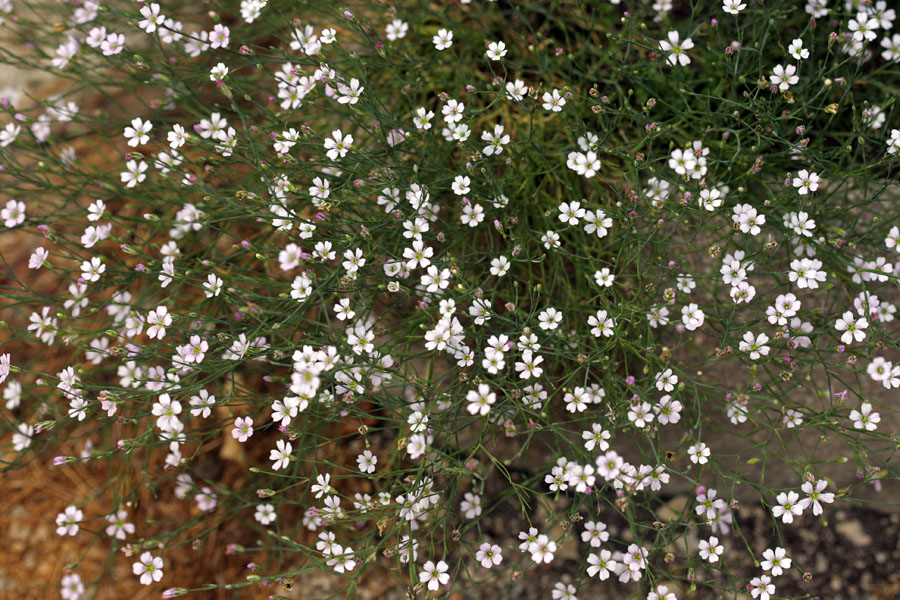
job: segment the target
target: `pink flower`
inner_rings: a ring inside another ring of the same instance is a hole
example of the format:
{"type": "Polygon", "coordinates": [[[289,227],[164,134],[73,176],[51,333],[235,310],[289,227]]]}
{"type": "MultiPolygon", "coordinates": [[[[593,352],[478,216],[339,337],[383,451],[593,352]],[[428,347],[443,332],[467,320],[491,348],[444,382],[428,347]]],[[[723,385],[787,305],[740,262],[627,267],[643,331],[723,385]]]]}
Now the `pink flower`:
{"type": "Polygon", "coordinates": [[[246,442],[253,434],[253,420],[249,417],[238,417],[235,421],[233,430],[232,431],[232,436],[242,443],[246,442]]]}

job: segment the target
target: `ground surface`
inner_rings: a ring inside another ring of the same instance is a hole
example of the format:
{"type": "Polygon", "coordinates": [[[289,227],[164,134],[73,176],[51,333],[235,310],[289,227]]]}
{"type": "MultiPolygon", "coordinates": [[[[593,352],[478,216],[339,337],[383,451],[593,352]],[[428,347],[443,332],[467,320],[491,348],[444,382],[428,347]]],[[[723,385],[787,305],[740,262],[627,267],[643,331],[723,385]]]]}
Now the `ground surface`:
{"type": "MultiPolygon", "coordinates": [[[[66,564],[82,561],[77,570],[86,581],[102,572],[110,551],[109,542],[99,542],[86,549],[86,534],[62,538],[56,535],[53,517],[66,507],[74,492],[87,494],[99,473],[81,467],[56,469],[34,463],[26,469],[4,475],[4,492],[0,501],[0,528],[4,541],[0,546],[0,597],[27,600],[59,597],[56,587],[66,564]]],[[[900,515],[871,510],[863,506],[846,505],[831,511],[828,527],[816,522],[807,514],[794,526],[782,529],[785,535],[780,544],[788,548],[797,568],[776,579],[779,595],[849,600],[896,600],[900,595],[900,515]],[[804,581],[804,571],[812,575],[804,581]]],[[[508,575],[469,590],[456,592],[449,598],[492,598],[544,599],[557,581],[571,581],[588,549],[571,538],[562,545],[552,566],[533,567],[527,559],[521,560],[522,573],[515,581],[508,575]]],[[[192,583],[241,582],[253,555],[227,556],[221,551],[226,539],[224,535],[195,550],[188,547],[166,551],[166,581],[192,583]]],[[[279,586],[242,592],[221,590],[195,593],[192,597],[204,599],[233,598],[264,598],[274,592],[291,599],[345,598],[340,578],[324,573],[296,580],[291,591],[279,586]]],[[[115,567],[102,585],[89,587],[100,600],[159,598],[162,586],[142,587],[130,572],[130,561],[119,549],[115,567]]],[[[774,539],[771,517],[758,506],[743,506],[737,513],[738,524],[754,552],[759,553],[774,539]]],[[[406,599],[406,589],[393,574],[374,569],[362,581],[359,598],[406,599]]],[[[525,524],[517,514],[494,514],[487,523],[511,560],[519,560],[516,535],[525,524]]],[[[731,571],[749,577],[759,572],[743,547],[725,546],[731,571]]],[[[596,582],[583,589],[579,597],[600,600],[621,598],[624,587],[608,582],[596,582]]],[[[172,499],[170,506],[138,507],[134,521],[139,525],[150,516],[161,518],[171,510],[179,510],[182,502],[172,499]]],[[[688,500],[688,496],[675,496],[657,516],[662,520],[672,517],[688,500]]],[[[616,528],[617,517],[611,513],[596,517],[609,523],[614,536],[628,540],[628,533],[616,528]]],[[[699,594],[695,598],[712,597],[699,594]]]]}

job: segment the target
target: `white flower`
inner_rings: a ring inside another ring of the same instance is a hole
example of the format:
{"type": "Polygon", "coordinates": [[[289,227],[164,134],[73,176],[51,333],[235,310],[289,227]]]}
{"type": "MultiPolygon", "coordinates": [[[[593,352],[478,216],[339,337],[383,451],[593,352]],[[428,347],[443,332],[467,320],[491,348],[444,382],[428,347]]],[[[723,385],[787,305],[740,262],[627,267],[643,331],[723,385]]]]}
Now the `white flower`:
{"type": "Polygon", "coordinates": [[[146,179],[146,172],[148,167],[147,162],[131,160],[126,162],[126,171],[121,173],[120,176],[121,181],[127,185],[125,187],[132,188],[146,179]]]}
{"type": "Polygon", "coordinates": [[[245,442],[254,434],[253,421],[251,417],[237,417],[234,422],[234,427],[231,432],[233,438],[237,439],[241,444],[245,442]]]}
{"type": "Polygon", "coordinates": [[[763,553],[764,560],[760,562],[760,567],[765,571],[771,571],[772,576],[778,576],[782,574],[785,569],[790,569],[792,563],[791,559],[787,557],[785,548],[777,547],[775,549],[767,548],[763,553]]]}
{"type": "Polygon", "coordinates": [[[131,122],[131,126],[125,128],[124,135],[128,141],[129,146],[134,147],[145,144],[149,141],[149,133],[153,126],[149,121],[144,121],[139,118],[134,118],[131,122]]]}
{"type": "Polygon", "coordinates": [[[706,540],[701,540],[699,543],[699,556],[711,563],[718,562],[719,558],[724,551],[724,546],[720,545],[717,537],[713,536],[706,540]]]}
{"type": "Polygon", "coordinates": [[[669,588],[664,585],[658,585],[655,590],[648,593],[647,600],[679,600],[674,592],[669,592],[669,588]]]}
{"type": "Polygon", "coordinates": [[[477,390],[468,390],[466,398],[468,404],[467,409],[470,414],[474,415],[479,414],[483,416],[489,413],[492,405],[496,402],[496,394],[492,392],[487,384],[479,384],[477,390]]]}
{"type": "Polygon", "coordinates": [[[352,78],[349,86],[342,83],[338,83],[338,90],[340,94],[337,101],[342,104],[348,104],[352,105],[357,103],[361,95],[365,88],[360,86],[359,80],[355,78],[352,78]]]}
{"type": "Polygon", "coordinates": [[[153,405],[151,409],[151,414],[157,417],[157,427],[162,431],[170,432],[174,431],[178,431],[182,428],[182,424],[179,419],[178,415],[182,413],[182,404],[177,400],[172,400],[169,394],[163,393],[153,405]]]}
{"type": "Polygon", "coordinates": [[[544,247],[549,250],[559,248],[561,244],[560,241],[560,236],[557,232],[553,231],[546,231],[542,236],[540,240],[544,247]]]}
{"type": "Polygon", "coordinates": [[[230,31],[228,27],[220,24],[216,24],[211,32],[207,33],[211,49],[225,48],[228,46],[230,39],[230,31]]]}
{"type": "Polygon", "coordinates": [[[220,62],[210,70],[210,80],[214,82],[217,81],[221,81],[225,79],[229,72],[228,68],[225,64],[220,62]]]}
{"type": "Polygon", "coordinates": [[[858,410],[852,410],[849,416],[850,420],[853,421],[853,426],[857,429],[869,431],[875,431],[880,420],[880,413],[874,412],[871,404],[867,402],[863,402],[858,410]]]}
{"type": "Polygon", "coordinates": [[[452,46],[453,32],[445,29],[440,29],[432,40],[435,47],[438,51],[442,51],[452,46]]]}
{"type": "Polygon", "coordinates": [[[674,374],[671,368],[668,368],[657,374],[655,378],[655,383],[657,390],[667,392],[672,392],[677,384],[679,380],[678,376],[674,374]]]}
{"type": "Polygon", "coordinates": [[[854,19],[851,19],[848,24],[848,28],[852,33],[852,39],[857,42],[866,42],[873,41],[877,36],[875,30],[880,28],[879,21],[875,18],[870,16],[864,11],[859,11],[854,19]]]}
{"type": "Polygon", "coordinates": [[[350,308],[350,301],[348,298],[344,298],[334,305],[333,310],[335,311],[336,315],[339,320],[352,320],[356,313],[350,308]]]}
{"type": "Polygon", "coordinates": [[[769,341],[769,337],[764,333],[755,336],[749,331],[744,334],[743,339],[739,345],[740,351],[749,353],[751,360],[757,360],[762,356],[768,355],[770,351],[770,347],[765,344],[769,341]]]}
{"type": "Polygon", "coordinates": [[[254,517],[259,523],[265,526],[270,524],[275,521],[277,517],[274,506],[271,504],[262,504],[257,506],[254,517]]]}
{"type": "Polygon", "coordinates": [[[863,110],[862,120],[869,128],[876,130],[880,129],[886,121],[886,115],[883,109],[877,105],[872,105],[863,110]]]}
{"type": "Polygon", "coordinates": [[[471,182],[468,176],[457,175],[454,179],[451,187],[454,194],[459,195],[464,195],[469,193],[470,189],[470,184],[471,182]]]}
{"type": "Polygon", "coordinates": [[[429,560],[423,566],[423,570],[419,572],[419,579],[421,583],[427,583],[428,590],[437,591],[441,585],[445,585],[449,582],[448,565],[442,560],[436,564],[429,560]]]}
{"type": "MultiPolygon", "coordinates": [[[[627,572],[632,576],[637,575],[638,579],[640,573],[647,565],[646,559],[648,555],[648,550],[633,543],[629,546],[623,559],[627,572]]],[[[620,581],[626,582],[620,576],[620,581]]]]}
{"type": "Polygon", "coordinates": [[[602,165],[595,151],[590,150],[586,152],[570,152],[567,157],[567,167],[579,174],[587,178],[591,178],[595,176],[600,169],[602,165]]]}
{"type": "Polygon", "coordinates": [[[795,316],[800,308],[801,304],[793,293],[778,295],[774,305],[769,307],[766,312],[769,323],[780,326],[786,325],[789,319],[795,316]]]}
{"type": "Polygon", "coordinates": [[[385,35],[388,41],[396,41],[397,39],[401,39],[405,37],[408,31],[408,24],[400,19],[395,19],[385,27],[385,35]]]}
{"type": "Polygon", "coordinates": [[[483,568],[491,568],[492,566],[499,565],[502,561],[502,549],[499,545],[487,543],[482,543],[476,554],[476,560],[479,561],[483,568]]]}
{"type": "Polygon", "coordinates": [[[694,445],[689,447],[687,452],[692,463],[697,464],[704,464],[708,463],[708,458],[711,454],[711,451],[704,442],[694,445]]]}
{"type": "Polygon", "coordinates": [[[354,140],[353,136],[349,134],[344,136],[340,130],[334,130],[331,134],[331,138],[326,138],[323,145],[327,151],[326,154],[329,159],[333,161],[345,157],[349,150],[352,149],[352,145],[354,140]]]}
{"type": "Polygon", "coordinates": [[[69,505],[64,512],[57,515],[56,520],[57,527],[56,531],[57,535],[62,536],[68,535],[72,536],[76,535],[80,528],[79,523],[83,518],[83,512],[74,505],[69,505]]]}
{"type": "Polygon", "coordinates": [[[364,473],[374,473],[377,462],[377,457],[369,450],[365,450],[363,453],[357,456],[357,461],[359,470],[364,473]]]}
{"type": "Polygon", "coordinates": [[[128,512],[125,510],[120,510],[115,514],[106,515],[107,520],[110,525],[106,528],[105,533],[110,536],[120,540],[125,540],[127,534],[135,534],[135,525],[126,521],[128,512]]]}
{"type": "Polygon", "coordinates": [[[594,272],[594,279],[598,286],[605,287],[611,287],[616,277],[611,273],[609,268],[604,268],[594,272]]]}
{"type": "MultiPolygon", "coordinates": [[[[895,154],[900,152],[900,129],[893,129],[891,132],[891,139],[887,140],[888,150],[888,154],[895,154]]],[[[900,38],[900,34],[897,34],[897,37],[900,38]]],[[[900,54],[898,54],[898,59],[900,59],[900,54]]],[[[900,39],[898,39],[898,43],[900,43],[900,39]]]]}
{"type": "Polygon", "coordinates": [[[705,315],[703,311],[699,309],[698,305],[693,302],[682,308],[682,321],[686,329],[690,331],[696,330],[704,324],[705,319],[705,315]]]}
{"type": "Polygon", "coordinates": [[[517,79],[513,82],[507,82],[505,87],[506,93],[506,97],[511,100],[518,102],[522,101],[527,93],[527,88],[522,80],[517,79]]]}
{"type": "Polygon", "coordinates": [[[631,405],[627,413],[628,419],[637,427],[643,429],[654,420],[655,416],[652,412],[652,407],[649,402],[645,402],[635,405],[631,405]]]}
{"type": "Polygon", "coordinates": [[[741,2],[741,0],[723,0],[723,10],[730,14],[736,15],[745,8],[746,8],[746,4],[741,2]]]}
{"type": "Polygon", "coordinates": [[[749,303],[755,296],[756,291],[755,287],[750,284],[746,281],[740,281],[730,289],[730,295],[735,304],[745,303],[749,303]]]}
{"type": "Polygon", "coordinates": [[[8,228],[16,227],[25,221],[26,215],[26,206],[23,202],[12,199],[9,199],[2,210],[0,210],[0,218],[2,218],[4,222],[4,226],[8,228]]]}
{"type": "Polygon", "coordinates": [[[595,337],[600,338],[601,336],[606,337],[610,337],[614,334],[615,320],[607,315],[607,311],[603,310],[598,310],[596,314],[588,317],[588,325],[592,327],[591,334],[595,337]]]}
{"type": "Polygon", "coordinates": [[[0,132],[0,147],[5,147],[13,143],[17,138],[21,131],[21,127],[15,123],[8,123],[0,132]]]}
{"type": "Polygon", "coordinates": [[[771,595],[775,594],[775,588],[774,584],[771,584],[771,578],[767,575],[762,575],[762,576],[752,578],[748,586],[750,590],[753,599],[759,598],[759,600],[770,600],[771,595]]]}
{"type": "Polygon", "coordinates": [[[276,471],[288,466],[291,457],[291,453],[293,449],[291,444],[279,439],[276,443],[277,448],[271,450],[269,460],[275,461],[274,462],[272,469],[276,471]]]}
{"type": "Polygon", "coordinates": [[[660,49],[664,52],[668,52],[667,63],[672,66],[685,66],[691,63],[691,59],[684,51],[694,48],[694,44],[690,38],[686,39],[680,43],[680,34],[676,31],[670,31],[667,35],[667,40],[663,40],[659,42],[660,49]]]}
{"type": "Polygon", "coordinates": [[[699,205],[707,211],[712,212],[717,208],[721,206],[723,202],[722,193],[717,189],[713,188],[711,189],[705,189],[700,192],[699,205]]]}
{"type": "Polygon", "coordinates": [[[208,418],[211,413],[211,409],[215,404],[216,397],[209,394],[208,390],[202,389],[197,393],[199,394],[191,397],[189,402],[192,407],[190,413],[194,416],[199,416],[202,418],[208,418]]]}
{"type": "Polygon", "coordinates": [[[166,306],[160,306],[155,309],[150,311],[147,316],[146,321],[150,326],[147,331],[147,335],[152,339],[156,338],[161,340],[165,335],[167,327],[172,324],[172,316],[169,314],[166,306]]]}
{"type": "Polygon", "coordinates": [[[529,549],[531,555],[532,561],[538,564],[545,563],[549,564],[553,560],[557,547],[556,543],[550,540],[547,535],[540,534],[529,549]]]}
{"type": "Polygon", "coordinates": [[[539,327],[544,330],[556,330],[563,318],[562,313],[553,307],[550,307],[540,312],[538,316],[539,322],[539,327]]]}
{"type": "Polygon", "coordinates": [[[594,211],[586,211],[584,215],[585,222],[584,229],[587,234],[596,234],[598,238],[603,238],[607,236],[612,225],[612,218],[607,216],[605,212],[601,208],[594,211]]]}
{"type": "Polygon", "coordinates": [[[863,341],[866,336],[865,330],[869,326],[868,321],[864,318],[857,318],[851,311],[847,311],[835,322],[835,329],[843,332],[840,339],[842,343],[849,344],[854,341],[859,342],[863,341]]]}
{"type": "Polygon", "coordinates": [[[647,316],[649,325],[654,329],[658,327],[667,325],[669,322],[668,316],[669,312],[668,308],[664,306],[651,308],[647,316]]]}
{"type": "Polygon", "coordinates": [[[185,144],[187,140],[187,133],[183,126],[179,124],[174,124],[172,130],[167,135],[167,141],[169,142],[170,148],[174,150],[179,148],[185,144]]]}
{"type": "Polygon", "coordinates": [[[788,47],[788,51],[793,58],[797,60],[807,59],[809,56],[809,50],[804,48],[803,47],[803,40],[798,38],[794,39],[788,47]]]}
{"type": "Polygon", "coordinates": [[[562,581],[559,581],[554,584],[554,587],[551,591],[551,596],[552,600],[577,600],[576,594],[577,590],[573,584],[567,584],[562,581]]]}
{"type": "Polygon", "coordinates": [[[318,41],[322,44],[333,44],[336,40],[336,30],[332,28],[325,28],[320,35],[318,41]]]}
{"type": "Polygon", "coordinates": [[[431,258],[434,252],[433,248],[424,245],[423,239],[415,239],[412,243],[412,247],[404,248],[403,257],[406,261],[407,268],[414,269],[420,266],[424,268],[428,267],[431,263],[431,258]]]}
{"type": "Polygon", "coordinates": [[[43,267],[46,263],[50,253],[43,247],[38,247],[29,258],[28,268],[33,269],[37,269],[43,267]]]}
{"type": "MultiPolygon", "coordinates": [[[[810,218],[808,213],[804,211],[798,212],[791,212],[786,215],[784,221],[785,226],[792,230],[796,235],[806,237],[811,237],[816,225],[814,220],[810,218]]],[[[801,195],[805,195],[806,192],[802,192],[801,195]]],[[[804,171],[800,173],[806,173],[804,171]]]]}
{"type": "Polygon", "coordinates": [[[605,580],[609,578],[611,572],[615,573],[619,564],[614,560],[612,560],[612,553],[608,550],[604,549],[597,554],[589,554],[588,559],[589,566],[587,570],[588,577],[593,577],[598,576],[600,580],[605,580]]]}
{"type": "Polygon", "coordinates": [[[61,589],[60,593],[63,600],[81,600],[85,592],[85,587],[80,576],[76,573],[69,573],[62,576],[61,583],[61,589]]]}
{"type": "Polygon", "coordinates": [[[101,51],[104,56],[111,56],[119,54],[124,49],[125,37],[123,34],[117,33],[110,33],[100,44],[101,51]]]}
{"type": "MultiPolygon", "coordinates": [[[[805,509],[813,506],[813,514],[816,516],[823,514],[824,510],[819,502],[829,503],[833,503],[835,498],[835,494],[829,492],[823,493],[829,483],[825,480],[818,480],[814,486],[811,481],[807,481],[801,486],[801,490],[809,496],[801,501],[805,509]]],[[[790,561],[788,558],[786,568],[790,567],[790,561]]],[[[773,571],[773,575],[781,574],[773,571]]]]}
{"type": "MultiPolygon", "coordinates": [[[[24,423],[20,423],[17,427],[18,431],[12,435],[13,448],[16,452],[20,452],[30,446],[34,435],[34,427],[24,423]]],[[[10,405],[9,401],[6,405],[8,409],[10,405]]]]}
{"type": "Polygon", "coordinates": [[[564,202],[559,205],[558,209],[560,213],[559,220],[566,224],[574,226],[578,224],[580,219],[584,217],[586,212],[584,208],[581,208],[581,204],[577,201],[569,203],[564,202]]]}
{"type": "Polygon", "coordinates": [[[140,576],[140,582],[144,585],[150,585],[161,580],[163,576],[163,561],[161,557],[153,557],[149,551],[142,553],[138,562],[133,563],[133,573],[140,576]]]}
{"type": "Polygon", "coordinates": [[[452,140],[459,142],[463,142],[467,140],[471,132],[467,124],[458,124],[458,125],[450,127],[451,131],[450,136],[452,140]]]}
{"type": "Polygon", "coordinates": [[[554,112],[561,112],[563,107],[566,103],[566,101],[557,89],[553,89],[552,92],[546,92],[542,95],[543,107],[546,110],[554,112]]]}
{"type": "Polygon", "coordinates": [[[880,45],[885,49],[881,55],[885,61],[900,62],[900,34],[895,33],[890,38],[886,35],[881,41],[880,45]]]}
{"type": "Polygon", "coordinates": [[[483,510],[482,505],[482,500],[481,496],[470,492],[466,492],[463,499],[460,504],[460,509],[464,514],[467,519],[472,519],[481,515],[483,510]]]}
{"type": "Polygon", "coordinates": [[[742,233],[748,233],[754,236],[759,234],[761,230],[760,226],[766,224],[766,219],[765,215],[759,214],[755,208],[748,204],[738,204],[733,208],[732,222],[737,223],[742,233]]]}
{"type": "Polygon", "coordinates": [[[149,34],[155,32],[158,26],[162,25],[165,21],[166,17],[160,14],[160,6],[156,3],[152,3],[148,6],[141,7],[140,13],[144,19],[138,22],[138,27],[139,27],[149,34]]]}
{"type": "MultiPolygon", "coordinates": [[[[585,440],[584,446],[588,451],[592,451],[596,446],[601,451],[606,451],[609,447],[608,441],[611,437],[611,433],[603,429],[600,424],[594,423],[590,431],[584,431],[581,438],[585,440]]],[[[586,526],[592,525],[589,522],[586,526]]],[[[589,527],[590,531],[594,529],[589,527]]],[[[606,529],[604,524],[603,529],[606,529]]],[[[592,546],[594,545],[592,541],[592,546]]]]}
{"type": "Polygon", "coordinates": [[[221,292],[223,284],[223,280],[214,274],[208,274],[207,281],[203,284],[204,292],[207,298],[217,297],[221,292]]]}
{"type": "Polygon", "coordinates": [[[788,90],[790,86],[795,84],[799,81],[799,77],[795,75],[797,68],[793,65],[789,65],[785,67],[779,64],[773,69],[773,73],[769,78],[771,83],[776,86],[782,91],[788,90]]]}
{"type": "Polygon", "coordinates": [[[502,277],[509,271],[511,264],[508,258],[501,256],[491,260],[490,267],[490,273],[498,277],[502,277]]]}
{"type": "Polygon", "coordinates": [[[493,129],[493,133],[486,130],[482,132],[481,140],[489,144],[483,147],[482,152],[485,156],[500,155],[503,151],[503,145],[510,143],[510,136],[504,133],[504,127],[498,123],[493,129]]]}
{"type": "MultiPolygon", "coordinates": [[[[424,107],[418,107],[416,110],[416,114],[413,118],[413,122],[417,129],[424,130],[429,130],[432,126],[430,122],[434,116],[434,112],[428,110],[424,107]]],[[[399,190],[388,188],[384,192],[392,192],[392,194],[386,197],[391,198],[396,198],[399,194],[399,190]]],[[[379,196],[379,204],[387,204],[387,202],[382,202],[381,200],[382,196],[379,196]]]]}
{"type": "Polygon", "coordinates": [[[658,422],[662,425],[674,424],[680,421],[680,413],[683,408],[682,404],[677,400],[672,400],[670,395],[665,395],[660,400],[658,404],[653,407],[656,413],[658,422]]]}
{"type": "Polygon", "coordinates": [[[507,53],[506,47],[503,41],[497,42],[491,42],[485,55],[493,61],[498,61],[504,57],[507,53]]]}
{"type": "Polygon", "coordinates": [[[330,494],[333,490],[332,486],[330,485],[331,475],[329,474],[318,474],[316,479],[317,483],[311,486],[310,490],[315,493],[315,498],[320,498],[324,495],[330,494]]]}
{"type": "Polygon", "coordinates": [[[805,169],[799,171],[799,172],[792,182],[793,186],[798,189],[798,195],[805,195],[818,189],[820,178],[817,173],[813,172],[811,173],[805,169]]]}
{"type": "Polygon", "coordinates": [[[811,289],[815,289],[819,287],[819,282],[824,282],[826,278],[826,272],[822,269],[822,262],[816,259],[805,259],[796,259],[790,263],[791,271],[789,274],[789,281],[797,283],[798,288],[803,289],[807,288],[811,289]]]}
{"type": "Polygon", "coordinates": [[[697,164],[697,158],[693,151],[676,148],[672,152],[668,161],[668,166],[678,174],[684,176],[691,172],[693,172],[697,164]]]}
{"type": "Polygon", "coordinates": [[[772,513],[775,518],[781,517],[784,523],[792,523],[795,516],[800,516],[803,511],[803,505],[800,501],[799,493],[793,491],[788,492],[783,492],[778,495],[776,499],[776,505],[772,509],[772,513]]]}

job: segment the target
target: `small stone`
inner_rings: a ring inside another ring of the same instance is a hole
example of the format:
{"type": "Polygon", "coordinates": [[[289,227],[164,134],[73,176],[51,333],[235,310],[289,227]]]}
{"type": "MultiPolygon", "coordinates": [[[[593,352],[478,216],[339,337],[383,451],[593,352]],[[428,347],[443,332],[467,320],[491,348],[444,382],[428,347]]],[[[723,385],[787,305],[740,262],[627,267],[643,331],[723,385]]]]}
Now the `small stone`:
{"type": "Polygon", "coordinates": [[[839,522],[835,527],[836,531],[842,535],[855,545],[859,547],[869,546],[872,542],[872,538],[864,530],[861,522],[855,519],[839,522]]]}
{"type": "Polygon", "coordinates": [[[832,574],[830,582],[830,586],[832,590],[836,591],[840,591],[842,588],[842,584],[841,577],[836,574],[832,574]]]}
{"type": "Polygon", "coordinates": [[[815,573],[826,573],[829,567],[829,562],[824,555],[820,554],[816,554],[815,565],[815,573]]]}

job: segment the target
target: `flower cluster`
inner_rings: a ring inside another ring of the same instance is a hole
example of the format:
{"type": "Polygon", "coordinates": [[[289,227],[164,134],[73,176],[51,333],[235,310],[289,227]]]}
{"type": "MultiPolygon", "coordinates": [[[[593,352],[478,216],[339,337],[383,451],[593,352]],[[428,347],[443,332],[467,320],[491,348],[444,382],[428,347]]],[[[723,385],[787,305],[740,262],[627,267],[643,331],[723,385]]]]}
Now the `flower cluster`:
{"type": "MultiPolygon", "coordinates": [[[[235,539],[210,553],[260,552],[251,577],[229,572],[192,591],[281,584],[291,575],[329,574],[349,593],[375,566],[392,571],[410,594],[498,585],[500,571],[553,571],[553,600],[598,596],[605,587],[652,600],[678,600],[694,592],[774,599],[774,579],[792,571],[787,547],[747,546],[739,532],[741,503],[762,501],[774,528],[809,526],[846,495],[876,495],[886,477],[900,371],[895,314],[900,270],[896,174],[900,159],[900,116],[893,100],[900,50],[895,11],[882,1],[829,6],[822,0],[726,1],[694,7],[686,20],[666,1],[597,7],[608,46],[599,47],[571,6],[463,2],[424,23],[425,3],[364,12],[325,0],[285,21],[286,3],[248,0],[204,14],[173,4],[107,7],[91,1],[60,5],[59,28],[31,21],[28,11],[0,0],[0,23],[27,40],[0,58],[54,74],[72,88],[34,103],[23,90],[0,90],[0,245],[9,274],[3,291],[0,381],[4,401],[0,443],[15,468],[40,460],[56,467],[114,465],[88,494],[81,485],[57,508],[56,533],[70,541],[125,549],[138,585],[181,585],[173,554],[202,545],[220,525],[235,539]],[[178,507],[165,519],[142,517],[147,492],[178,507]],[[678,518],[655,520],[680,488],[695,494],[678,518]],[[523,519],[517,536],[491,523],[523,519]],[[777,13],[780,46],[764,26],[777,13]],[[82,92],[102,89],[101,106],[82,92]],[[536,20],[563,24],[535,31],[536,20]]],[[[66,600],[86,597],[82,574],[65,572],[59,590],[66,600]]]]}

